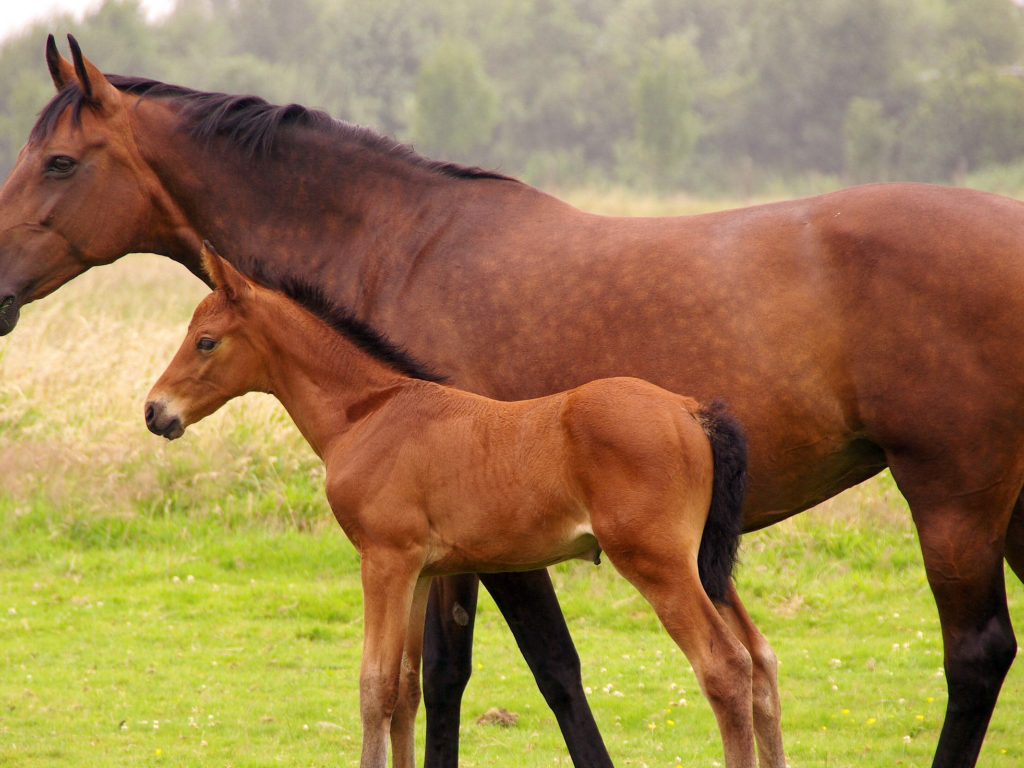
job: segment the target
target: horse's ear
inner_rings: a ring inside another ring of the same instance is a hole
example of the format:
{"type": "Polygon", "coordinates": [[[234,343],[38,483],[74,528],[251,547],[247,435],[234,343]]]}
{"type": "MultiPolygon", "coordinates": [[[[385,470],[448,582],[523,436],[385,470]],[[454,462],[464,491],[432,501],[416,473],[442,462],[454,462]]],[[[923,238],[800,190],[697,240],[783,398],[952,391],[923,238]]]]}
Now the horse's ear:
{"type": "Polygon", "coordinates": [[[231,301],[236,301],[248,291],[249,284],[245,277],[240,273],[227,261],[222,258],[208,240],[204,240],[201,255],[203,267],[213,284],[215,289],[222,290],[227,298],[231,301]]]}
{"type": "Polygon", "coordinates": [[[76,81],[75,67],[60,54],[57,48],[54,36],[50,33],[47,40],[45,57],[52,80],[57,91],[61,90],[70,82],[76,81]]]}
{"type": "Polygon", "coordinates": [[[102,105],[107,105],[115,103],[118,97],[118,91],[109,82],[99,69],[83,56],[79,45],[73,35],[68,34],[68,39],[71,50],[74,66],[74,71],[80,86],[88,99],[94,103],[102,105]]]}

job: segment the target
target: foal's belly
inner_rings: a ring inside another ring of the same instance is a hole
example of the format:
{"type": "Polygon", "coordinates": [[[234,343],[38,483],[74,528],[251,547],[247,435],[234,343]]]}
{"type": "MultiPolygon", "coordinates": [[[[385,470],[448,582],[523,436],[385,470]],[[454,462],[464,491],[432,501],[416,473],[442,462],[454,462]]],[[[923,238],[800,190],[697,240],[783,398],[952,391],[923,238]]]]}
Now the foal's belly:
{"type": "Polygon", "coordinates": [[[448,575],[462,573],[486,573],[534,570],[572,559],[596,562],[601,551],[591,526],[588,513],[567,515],[525,511],[498,521],[483,519],[479,516],[460,526],[437,526],[432,529],[428,550],[429,554],[424,570],[424,575],[448,575]]]}

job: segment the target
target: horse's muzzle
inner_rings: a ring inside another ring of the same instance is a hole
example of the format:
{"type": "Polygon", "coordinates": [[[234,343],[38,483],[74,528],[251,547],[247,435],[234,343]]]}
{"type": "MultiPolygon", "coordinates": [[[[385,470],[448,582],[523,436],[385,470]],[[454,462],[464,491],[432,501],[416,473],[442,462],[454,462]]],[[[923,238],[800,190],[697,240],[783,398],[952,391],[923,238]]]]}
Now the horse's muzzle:
{"type": "Polygon", "coordinates": [[[4,336],[11,332],[17,324],[20,314],[20,306],[16,296],[12,294],[0,295],[0,337],[4,336]]]}
{"type": "Polygon", "coordinates": [[[146,404],[145,409],[146,424],[150,431],[169,440],[173,440],[183,436],[185,429],[177,416],[169,416],[163,403],[151,401],[146,404]]]}

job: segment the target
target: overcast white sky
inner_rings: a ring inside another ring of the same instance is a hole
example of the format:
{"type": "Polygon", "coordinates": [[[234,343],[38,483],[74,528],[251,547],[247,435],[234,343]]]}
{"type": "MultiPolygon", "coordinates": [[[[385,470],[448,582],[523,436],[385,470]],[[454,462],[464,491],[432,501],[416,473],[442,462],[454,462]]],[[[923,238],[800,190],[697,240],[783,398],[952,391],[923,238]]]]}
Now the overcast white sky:
{"type": "MultiPolygon", "coordinates": [[[[0,0],[0,40],[21,31],[35,20],[45,18],[59,12],[70,12],[81,18],[85,12],[102,4],[102,0],[0,0]]],[[[141,0],[142,7],[150,18],[155,18],[172,11],[175,0],[141,0]]]]}

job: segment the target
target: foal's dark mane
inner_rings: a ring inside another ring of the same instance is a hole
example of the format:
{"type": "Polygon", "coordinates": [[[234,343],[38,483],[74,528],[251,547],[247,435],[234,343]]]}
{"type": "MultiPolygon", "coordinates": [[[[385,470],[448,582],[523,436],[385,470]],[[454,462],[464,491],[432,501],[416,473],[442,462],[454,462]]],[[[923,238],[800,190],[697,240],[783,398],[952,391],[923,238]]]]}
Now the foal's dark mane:
{"type": "Polygon", "coordinates": [[[447,381],[446,377],[433,371],[367,323],[359,319],[346,308],[332,301],[319,286],[293,275],[271,278],[257,267],[253,278],[266,288],[280,292],[297,303],[366,353],[404,375],[415,379],[443,383],[447,381]]]}
{"type": "MultiPolygon", "coordinates": [[[[225,137],[249,157],[267,156],[284,128],[302,127],[360,145],[385,155],[403,160],[410,164],[451,178],[517,181],[497,172],[450,162],[434,161],[419,155],[412,147],[382,135],[368,127],[356,126],[334,119],[326,112],[296,104],[274,105],[257,96],[205,92],[145,78],[117,75],[106,75],[107,80],[118,90],[142,97],[162,97],[181,105],[180,115],[191,137],[207,143],[215,136],[225,137]]],[[[69,108],[72,125],[80,125],[82,108],[92,102],[77,83],[73,81],[60,90],[40,112],[29,136],[30,141],[42,140],[52,134],[61,115],[69,108]]]]}

